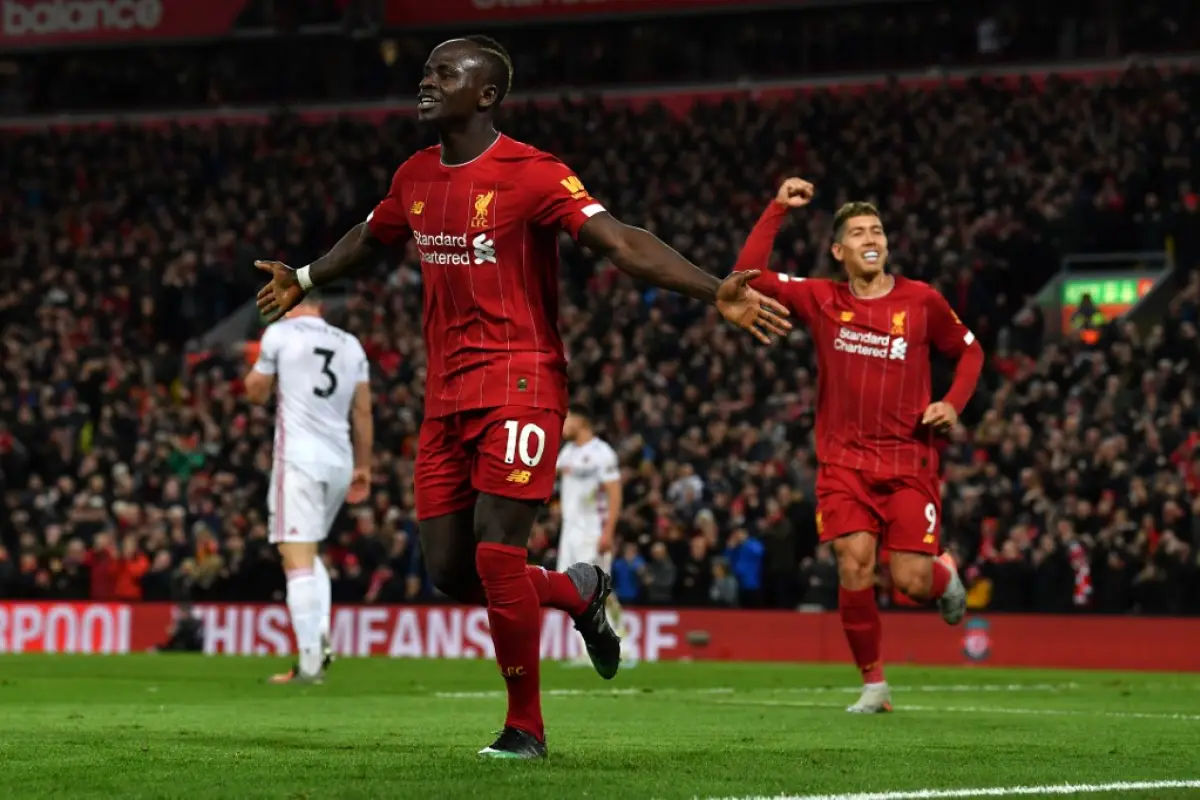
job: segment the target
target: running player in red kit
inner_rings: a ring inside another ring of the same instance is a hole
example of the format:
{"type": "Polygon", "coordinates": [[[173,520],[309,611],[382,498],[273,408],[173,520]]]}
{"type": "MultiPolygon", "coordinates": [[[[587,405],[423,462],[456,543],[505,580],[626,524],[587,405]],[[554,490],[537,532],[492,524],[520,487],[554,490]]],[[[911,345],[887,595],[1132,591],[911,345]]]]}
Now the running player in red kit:
{"type": "MultiPolygon", "coordinates": [[[[913,600],[937,603],[946,622],[956,625],[966,613],[966,593],[950,553],[939,554],[941,498],[935,435],[954,426],[976,387],[983,363],[983,350],[941,295],[928,284],[885,272],[889,244],[876,208],[867,202],[846,203],[835,215],[832,254],[845,268],[848,281],[797,278],[764,270],[750,285],[778,300],[807,325],[816,350],[818,366],[817,449],[817,525],[822,542],[832,542],[838,560],[840,613],[849,646],[865,683],[861,698],[847,710],[867,714],[892,710],[881,658],[882,627],[874,591],[877,544],[889,550],[891,575],[896,588],[913,600]],[[930,346],[957,360],[954,382],[945,397],[931,404],[930,346]]],[[[767,267],[776,234],[790,209],[806,206],[814,193],[811,183],[794,178],[786,180],[746,241],[735,269],[767,267]]]]}
{"type": "Polygon", "coordinates": [[[569,168],[552,156],[496,132],[492,114],[511,87],[512,65],[506,51],[488,37],[469,37],[439,44],[427,59],[417,101],[418,118],[436,127],[441,144],[414,154],[395,173],[388,195],[326,255],[296,271],[276,262],[258,262],[273,278],[257,297],[261,313],[271,322],[296,305],[310,287],[326,285],[379,258],[383,249],[414,240],[421,260],[424,301],[423,332],[427,355],[425,414],[419,437],[414,478],[422,548],[429,577],[442,592],[462,602],[486,603],[497,660],[509,692],[505,731],[480,754],[505,758],[540,758],[546,753],[539,683],[540,606],[562,609],[572,616],[599,675],[610,680],[619,668],[620,642],[604,614],[611,578],[591,564],[574,564],[564,574],[527,566],[527,544],[538,508],[552,496],[568,393],[565,354],[558,328],[558,235],[561,230],[634,277],[714,304],[724,317],[765,341],[789,328],[784,307],[747,286],[753,275],[738,273],[721,281],[696,267],[649,233],[614,220],[569,168]]]}

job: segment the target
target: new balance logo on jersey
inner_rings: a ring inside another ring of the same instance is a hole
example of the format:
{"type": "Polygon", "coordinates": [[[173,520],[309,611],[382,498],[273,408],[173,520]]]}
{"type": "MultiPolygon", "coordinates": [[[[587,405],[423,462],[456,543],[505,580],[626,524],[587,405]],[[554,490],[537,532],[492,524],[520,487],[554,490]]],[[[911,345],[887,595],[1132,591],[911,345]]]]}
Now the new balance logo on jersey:
{"type": "Polygon", "coordinates": [[[843,326],[838,330],[838,335],[833,344],[835,350],[851,354],[883,359],[904,360],[907,355],[907,341],[902,337],[898,337],[866,331],[859,331],[843,326]]]}
{"type": "Polygon", "coordinates": [[[506,479],[507,482],[511,482],[523,485],[529,483],[531,479],[531,472],[524,470],[513,470],[506,479]]]}
{"type": "Polygon", "coordinates": [[[494,241],[486,236],[486,234],[479,234],[473,239],[474,251],[474,264],[479,265],[485,263],[497,264],[494,241]]]}

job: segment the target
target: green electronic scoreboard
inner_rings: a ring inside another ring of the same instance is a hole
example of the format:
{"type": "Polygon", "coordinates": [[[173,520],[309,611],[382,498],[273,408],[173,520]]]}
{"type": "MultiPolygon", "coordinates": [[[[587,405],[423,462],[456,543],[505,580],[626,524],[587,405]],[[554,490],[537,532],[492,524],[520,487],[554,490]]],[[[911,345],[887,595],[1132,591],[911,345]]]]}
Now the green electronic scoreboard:
{"type": "Polygon", "coordinates": [[[1071,318],[1078,309],[1084,295],[1090,294],[1094,304],[1107,321],[1118,319],[1130,310],[1151,291],[1156,281],[1155,277],[1125,274],[1100,277],[1068,277],[1060,284],[1060,300],[1063,331],[1069,333],[1071,318]]]}

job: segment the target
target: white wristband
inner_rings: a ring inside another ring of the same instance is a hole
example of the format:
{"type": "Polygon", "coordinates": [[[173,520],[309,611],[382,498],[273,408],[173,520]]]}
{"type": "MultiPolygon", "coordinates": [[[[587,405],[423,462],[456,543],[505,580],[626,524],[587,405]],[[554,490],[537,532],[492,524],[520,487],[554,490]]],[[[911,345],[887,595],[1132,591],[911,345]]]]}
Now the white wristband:
{"type": "Polygon", "coordinates": [[[306,292],[310,291],[313,287],[313,283],[310,274],[310,269],[311,265],[307,265],[295,271],[296,277],[301,288],[306,292]]]}

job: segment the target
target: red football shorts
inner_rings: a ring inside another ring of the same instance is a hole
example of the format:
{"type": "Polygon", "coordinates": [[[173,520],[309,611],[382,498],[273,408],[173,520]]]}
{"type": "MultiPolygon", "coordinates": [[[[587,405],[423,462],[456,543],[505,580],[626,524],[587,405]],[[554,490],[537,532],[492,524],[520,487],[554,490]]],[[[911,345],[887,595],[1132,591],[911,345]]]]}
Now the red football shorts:
{"type": "Polygon", "coordinates": [[[839,466],[823,464],[819,467],[816,486],[817,500],[817,525],[821,542],[829,542],[846,535],[858,532],[872,533],[887,550],[919,552],[935,555],[939,552],[941,517],[940,484],[937,474],[905,476],[880,475],[839,466]]]}
{"type": "Polygon", "coordinates": [[[514,499],[546,501],[553,495],[557,459],[565,416],[557,410],[513,406],[466,411],[445,417],[424,420],[419,433],[414,473],[415,495],[418,519],[425,520],[471,507],[481,492],[514,499]]]}

